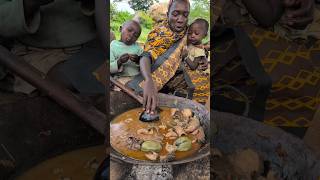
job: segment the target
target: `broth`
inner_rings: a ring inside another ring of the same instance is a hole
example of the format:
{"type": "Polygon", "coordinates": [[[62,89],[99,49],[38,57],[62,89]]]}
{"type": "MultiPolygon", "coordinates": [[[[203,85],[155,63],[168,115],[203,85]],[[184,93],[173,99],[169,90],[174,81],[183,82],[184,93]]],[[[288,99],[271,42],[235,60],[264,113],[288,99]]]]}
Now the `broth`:
{"type": "MultiPolygon", "coordinates": [[[[126,141],[129,135],[136,137],[140,137],[137,133],[137,129],[147,128],[151,126],[158,126],[162,124],[168,124],[172,119],[171,108],[165,107],[161,107],[160,117],[159,121],[148,123],[140,121],[139,117],[142,112],[142,108],[138,108],[130,110],[118,116],[111,122],[110,127],[110,138],[112,147],[117,151],[125,156],[135,159],[140,160],[150,160],[144,155],[147,153],[140,150],[132,150],[127,147],[126,141]]],[[[196,141],[192,143],[191,149],[187,151],[175,151],[175,160],[180,160],[191,156],[197,152],[201,148],[201,144],[196,141]]],[[[165,147],[166,143],[173,144],[176,139],[172,140],[164,136],[167,133],[169,128],[164,129],[159,129],[159,133],[165,137],[162,142],[162,149],[159,153],[159,156],[167,155],[168,153],[165,147]]],[[[186,134],[191,140],[191,141],[195,139],[194,135],[190,134],[186,134]]]]}

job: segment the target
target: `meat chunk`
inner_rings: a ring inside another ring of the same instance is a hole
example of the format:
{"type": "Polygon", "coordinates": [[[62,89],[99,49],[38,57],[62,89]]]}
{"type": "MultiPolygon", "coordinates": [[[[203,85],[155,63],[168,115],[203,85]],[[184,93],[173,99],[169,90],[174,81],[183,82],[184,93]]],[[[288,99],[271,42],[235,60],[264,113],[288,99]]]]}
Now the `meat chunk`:
{"type": "Polygon", "coordinates": [[[192,110],[188,108],[187,108],[185,109],[184,109],[181,111],[182,115],[186,118],[190,118],[193,114],[192,110]]]}
{"type": "Polygon", "coordinates": [[[172,137],[177,137],[178,136],[177,133],[174,132],[172,128],[170,128],[166,134],[165,137],[169,138],[172,137]]]}
{"type": "Polygon", "coordinates": [[[137,134],[142,135],[152,135],[153,133],[153,129],[149,129],[141,128],[143,129],[138,129],[137,132],[137,134]]]}
{"type": "Polygon", "coordinates": [[[191,133],[196,136],[194,137],[196,138],[198,142],[205,143],[205,136],[204,131],[202,127],[200,127],[191,133]]]}
{"type": "Polygon", "coordinates": [[[200,122],[198,118],[194,117],[191,117],[187,128],[184,130],[188,133],[190,133],[194,131],[200,126],[200,122]]]}
{"type": "Polygon", "coordinates": [[[175,131],[179,137],[183,135],[186,135],[186,133],[182,127],[180,126],[176,126],[175,129],[175,131]]]}
{"type": "Polygon", "coordinates": [[[178,148],[174,145],[172,145],[167,142],[165,148],[168,153],[174,153],[177,149],[178,148]]]}
{"type": "Polygon", "coordinates": [[[141,145],[143,141],[135,137],[129,136],[131,137],[128,137],[127,141],[127,145],[129,149],[134,150],[140,150],[141,146],[141,145]]]}
{"type": "Polygon", "coordinates": [[[149,152],[151,153],[146,153],[145,155],[148,159],[153,161],[157,160],[158,156],[159,156],[158,153],[154,152],[149,152]]]}

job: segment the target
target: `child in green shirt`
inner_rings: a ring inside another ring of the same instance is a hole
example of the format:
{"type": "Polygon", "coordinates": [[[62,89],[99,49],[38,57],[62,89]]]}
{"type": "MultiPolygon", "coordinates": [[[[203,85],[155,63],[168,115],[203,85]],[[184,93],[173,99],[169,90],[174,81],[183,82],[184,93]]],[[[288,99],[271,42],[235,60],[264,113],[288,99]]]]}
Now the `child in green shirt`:
{"type": "Polygon", "coordinates": [[[116,76],[119,80],[123,79],[129,80],[140,72],[139,69],[139,64],[140,56],[143,52],[142,48],[138,44],[136,41],[139,37],[141,33],[141,28],[139,23],[135,21],[131,20],[124,23],[120,29],[121,33],[121,37],[120,40],[113,40],[110,45],[110,71],[111,75],[116,76]]]}

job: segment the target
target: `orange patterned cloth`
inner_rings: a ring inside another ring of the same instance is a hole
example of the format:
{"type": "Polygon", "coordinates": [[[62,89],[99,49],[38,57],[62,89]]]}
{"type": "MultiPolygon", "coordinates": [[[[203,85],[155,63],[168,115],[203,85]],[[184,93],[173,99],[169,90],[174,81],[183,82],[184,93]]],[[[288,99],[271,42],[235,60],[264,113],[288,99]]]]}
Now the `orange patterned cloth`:
{"type": "MultiPolygon", "coordinates": [[[[185,34],[186,34],[186,28],[184,31],[177,33],[172,31],[170,28],[167,19],[161,23],[155,26],[155,28],[150,32],[148,36],[147,41],[144,46],[144,53],[141,55],[150,57],[153,64],[159,61],[159,57],[163,55],[170,48],[175,44],[177,45],[176,49],[170,54],[170,57],[167,57],[164,61],[156,70],[152,72],[152,76],[153,80],[159,92],[163,87],[175,74],[180,65],[181,59],[181,54],[183,49],[186,45],[187,38],[185,34]]],[[[144,80],[139,85],[142,89],[144,82],[144,80]]]]}
{"type": "MultiPolygon", "coordinates": [[[[308,47],[306,44],[299,44],[285,39],[282,35],[267,29],[262,28],[249,22],[246,24],[241,24],[241,28],[245,31],[257,52],[259,59],[264,70],[272,80],[272,85],[269,95],[265,102],[264,114],[263,119],[264,123],[275,126],[294,127],[308,127],[314,118],[316,112],[320,105],[320,64],[319,60],[320,54],[320,41],[318,40],[308,47]]],[[[215,67],[213,73],[213,83],[215,87],[224,86],[233,86],[242,92],[249,100],[245,100],[238,92],[237,94],[232,91],[225,91],[217,92],[217,95],[225,97],[226,99],[233,100],[240,102],[246,101],[253,102],[256,95],[257,82],[248,72],[239,53],[238,44],[233,40],[229,40],[217,45],[214,49],[216,59],[211,63],[215,67]]],[[[226,17],[225,14],[217,14],[231,11],[215,11],[214,17],[226,17]]],[[[219,20],[220,26],[226,21],[219,20]]],[[[214,6],[218,9],[223,9],[223,6],[218,7],[214,6]]]]}
{"type": "Polygon", "coordinates": [[[156,26],[155,27],[149,34],[147,38],[147,41],[144,46],[144,54],[146,54],[146,53],[151,57],[152,61],[154,61],[161,55],[165,52],[175,43],[182,39],[186,33],[186,30],[183,31],[179,33],[173,32],[170,28],[167,20],[166,20],[156,26]]]}
{"type": "MultiPolygon", "coordinates": [[[[210,95],[210,68],[205,71],[198,69],[192,70],[186,62],[184,63],[186,74],[189,78],[191,82],[194,86],[195,87],[193,93],[192,99],[196,101],[201,103],[205,103],[208,99],[210,95]]],[[[187,51],[188,49],[188,58],[192,61],[194,61],[194,58],[203,56],[207,56],[206,55],[204,48],[191,45],[189,45],[187,51]]]]}

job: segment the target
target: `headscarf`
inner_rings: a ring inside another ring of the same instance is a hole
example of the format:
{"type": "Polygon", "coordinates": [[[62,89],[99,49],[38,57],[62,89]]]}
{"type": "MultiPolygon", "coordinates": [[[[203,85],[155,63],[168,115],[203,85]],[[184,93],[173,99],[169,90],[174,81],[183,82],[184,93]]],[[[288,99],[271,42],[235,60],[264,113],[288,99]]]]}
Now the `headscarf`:
{"type": "MultiPolygon", "coordinates": [[[[177,0],[169,0],[168,9],[168,13],[170,9],[174,1],[175,2],[177,0]]],[[[183,0],[186,2],[190,5],[190,4],[189,0],[183,0]]]]}

